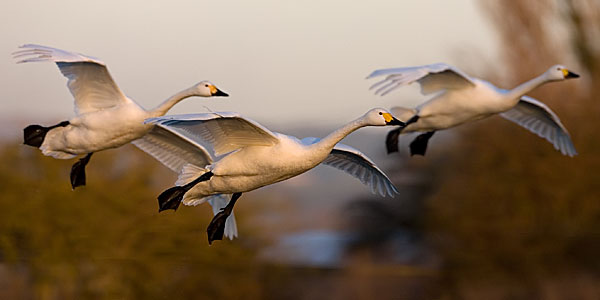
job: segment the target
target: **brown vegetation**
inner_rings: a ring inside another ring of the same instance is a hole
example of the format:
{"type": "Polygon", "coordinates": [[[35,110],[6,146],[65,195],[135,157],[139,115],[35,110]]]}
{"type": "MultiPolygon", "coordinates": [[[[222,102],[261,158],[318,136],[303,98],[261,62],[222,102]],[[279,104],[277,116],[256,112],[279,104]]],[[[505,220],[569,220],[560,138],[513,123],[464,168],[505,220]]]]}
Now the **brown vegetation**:
{"type": "MultiPolygon", "coordinates": [[[[600,89],[597,79],[600,74],[600,4],[596,1],[482,1],[486,13],[492,18],[500,35],[503,55],[502,71],[507,88],[536,75],[555,63],[561,63],[582,74],[582,80],[546,85],[530,95],[545,102],[559,115],[570,132],[579,155],[574,158],[564,157],[543,140],[516,125],[498,117],[461,128],[462,139],[451,152],[449,162],[443,165],[436,193],[428,200],[429,210],[426,218],[431,235],[444,237],[434,242],[447,263],[443,269],[450,295],[465,299],[565,299],[598,299],[600,295],[600,199],[600,139],[598,128],[600,89]]],[[[486,78],[499,80],[491,75],[486,78]]]]}
{"type": "MultiPolygon", "coordinates": [[[[221,298],[254,299],[260,298],[259,277],[254,248],[246,244],[244,238],[232,242],[226,241],[207,247],[205,228],[212,214],[208,207],[179,210],[175,213],[157,213],[156,194],[174,180],[174,174],[136,149],[129,147],[115,151],[102,152],[95,156],[88,171],[89,185],[72,192],[69,187],[68,176],[71,161],[62,161],[41,156],[36,149],[15,145],[4,147],[0,152],[0,206],[0,299],[214,299],[221,298]]],[[[242,226],[241,233],[244,237],[249,235],[242,226]]]]}

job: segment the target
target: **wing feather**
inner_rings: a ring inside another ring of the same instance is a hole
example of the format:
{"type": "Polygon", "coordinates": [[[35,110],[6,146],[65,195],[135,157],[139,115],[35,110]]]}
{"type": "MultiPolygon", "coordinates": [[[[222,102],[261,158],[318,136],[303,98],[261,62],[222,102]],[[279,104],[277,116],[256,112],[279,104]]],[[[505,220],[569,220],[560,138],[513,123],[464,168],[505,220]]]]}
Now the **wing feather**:
{"type": "Polygon", "coordinates": [[[202,114],[180,115],[161,117],[146,120],[146,123],[160,124],[165,128],[178,133],[198,143],[210,145],[216,157],[247,146],[270,146],[278,143],[279,139],[269,130],[254,121],[244,118],[235,113],[224,112],[226,113],[212,113],[202,114]]]}
{"type": "Polygon", "coordinates": [[[353,176],[369,187],[372,193],[380,195],[384,197],[388,195],[392,197],[399,193],[393,184],[389,179],[371,160],[358,150],[349,146],[342,144],[337,144],[328,156],[322,163],[323,164],[339,169],[353,176]]]}
{"type": "Polygon", "coordinates": [[[40,45],[31,44],[27,44],[20,47],[22,50],[13,53],[14,57],[21,59],[16,63],[51,61],[56,63],[61,72],[68,80],[67,85],[75,100],[75,112],[78,114],[83,114],[109,108],[126,103],[131,102],[120,89],[114,81],[103,62],[95,58],[81,54],[75,53],[40,45]]]}
{"type": "Polygon", "coordinates": [[[548,107],[544,103],[527,96],[523,96],[515,107],[507,111],[500,114],[503,117],[518,124],[541,137],[547,140],[558,150],[564,155],[572,157],[578,154],[577,153],[567,130],[563,125],[557,115],[548,107]]]}
{"type": "Polygon", "coordinates": [[[426,95],[443,90],[458,89],[473,87],[476,85],[469,76],[460,70],[447,64],[439,63],[435,64],[413,67],[382,69],[372,72],[366,79],[386,75],[384,79],[372,85],[370,89],[379,88],[374,92],[383,96],[400,87],[417,81],[421,87],[421,93],[426,95]]]}
{"type": "Polygon", "coordinates": [[[168,168],[177,173],[181,171],[184,165],[188,164],[203,167],[212,163],[212,158],[205,148],[191,140],[177,133],[157,125],[151,131],[141,138],[133,141],[132,142],[135,146],[152,156],[168,168]]]}

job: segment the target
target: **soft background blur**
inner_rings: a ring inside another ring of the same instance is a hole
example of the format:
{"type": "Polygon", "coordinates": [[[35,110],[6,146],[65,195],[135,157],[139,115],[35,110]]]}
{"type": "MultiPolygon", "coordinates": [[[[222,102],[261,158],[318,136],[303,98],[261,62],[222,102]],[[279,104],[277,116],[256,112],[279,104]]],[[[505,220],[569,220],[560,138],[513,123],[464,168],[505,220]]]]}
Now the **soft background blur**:
{"type": "Polygon", "coordinates": [[[172,1],[167,5],[158,1],[48,2],[3,0],[0,15],[4,26],[0,26],[0,91],[3,100],[0,125],[0,299],[372,299],[600,299],[600,174],[599,137],[596,121],[600,115],[597,80],[600,73],[600,2],[592,0],[568,1],[370,1],[362,3],[343,1],[232,1],[226,2],[172,1]],[[124,92],[147,108],[153,106],[173,93],[207,78],[232,96],[224,100],[189,99],[176,106],[172,113],[235,110],[275,130],[303,136],[322,136],[374,106],[386,107],[423,100],[416,87],[408,87],[382,98],[371,95],[364,77],[375,68],[406,66],[444,61],[507,89],[542,72],[555,63],[566,64],[583,78],[543,86],[530,95],[548,103],[567,127],[580,154],[574,158],[563,157],[545,141],[499,116],[443,132],[432,139],[427,156],[410,158],[406,150],[410,137],[402,139],[401,154],[384,155],[385,128],[362,129],[343,141],[364,151],[386,171],[402,192],[396,199],[373,197],[357,180],[323,166],[289,181],[245,194],[236,207],[241,238],[207,245],[205,229],[212,215],[209,206],[183,207],[176,212],[157,213],[156,196],[175,181],[175,174],[131,146],[96,154],[88,167],[88,186],[71,192],[67,176],[73,161],[57,161],[21,144],[21,128],[31,123],[51,124],[72,117],[72,99],[56,66],[49,63],[15,65],[9,54],[25,43],[39,43],[102,58],[124,92]]]}

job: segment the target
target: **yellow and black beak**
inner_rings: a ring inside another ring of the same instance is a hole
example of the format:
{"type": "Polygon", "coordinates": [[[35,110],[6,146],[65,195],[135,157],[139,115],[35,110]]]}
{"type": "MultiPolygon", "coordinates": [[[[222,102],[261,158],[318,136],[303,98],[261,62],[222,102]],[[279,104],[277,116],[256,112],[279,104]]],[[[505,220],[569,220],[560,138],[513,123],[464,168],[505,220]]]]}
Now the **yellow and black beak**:
{"type": "Polygon", "coordinates": [[[399,120],[394,117],[389,113],[383,113],[382,115],[384,118],[387,126],[388,125],[395,125],[404,126],[407,125],[403,122],[399,120]]]}
{"type": "Polygon", "coordinates": [[[213,96],[218,96],[227,97],[230,96],[226,93],[220,90],[213,85],[210,86],[211,94],[213,96]]]}
{"type": "Polygon", "coordinates": [[[562,71],[565,79],[576,78],[581,77],[577,74],[569,71],[570,70],[564,69],[562,71]]]}

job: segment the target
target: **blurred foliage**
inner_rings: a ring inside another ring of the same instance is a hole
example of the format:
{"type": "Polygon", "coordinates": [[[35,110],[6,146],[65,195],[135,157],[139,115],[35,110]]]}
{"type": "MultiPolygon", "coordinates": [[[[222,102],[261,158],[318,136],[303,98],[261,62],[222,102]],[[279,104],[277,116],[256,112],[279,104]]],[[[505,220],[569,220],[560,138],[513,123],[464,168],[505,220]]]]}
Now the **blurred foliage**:
{"type": "Polygon", "coordinates": [[[441,165],[435,191],[427,200],[427,229],[433,243],[444,259],[443,272],[450,295],[462,299],[600,299],[600,189],[600,137],[598,129],[600,86],[597,79],[600,74],[600,2],[590,0],[570,1],[539,0],[535,1],[481,1],[484,10],[498,30],[503,58],[497,69],[482,77],[510,87],[536,76],[553,64],[562,63],[581,75],[580,80],[552,83],[539,88],[530,95],[548,104],[556,112],[570,132],[579,155],[573,158],[564,157],[547,142],[517,125],[498,117],[455,129],[461,134],[461,141],[446,153],[447,161],[441,165]]]}
{"type": "Polygon", "coordinates": [[[68,180],[70,167],[73,161],[62,161],[42,156],[38,150],[21,145],[8,145],[0,149],[0,206],[0,299],[216,299],[220,298],[257,299],[261,295],[257,264],[254,257],[257,250],[243,239],[251,234],[240,227],[242,239],[216,243],[209,247],[207,243],[205,229],[213,213],[207,205],[194,208],[182,207],[176,212],[157,213],[156,195],[174,181],[174,174],[131,147],[95,154],[88,167],[88,186],[71,191],[68,180]]]}

